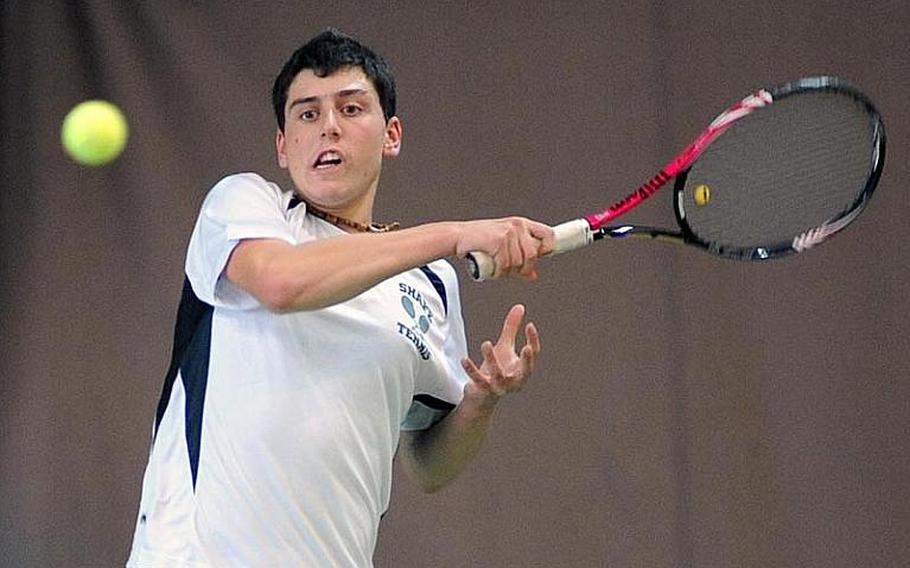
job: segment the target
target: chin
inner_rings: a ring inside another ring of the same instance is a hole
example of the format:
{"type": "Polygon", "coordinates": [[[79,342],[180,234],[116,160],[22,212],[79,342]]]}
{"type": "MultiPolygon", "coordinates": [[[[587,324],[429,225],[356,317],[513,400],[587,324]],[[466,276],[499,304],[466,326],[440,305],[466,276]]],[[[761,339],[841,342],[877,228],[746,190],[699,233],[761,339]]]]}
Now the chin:
{"type": "Polygon", "coordinates": [[[318,206],[332,208],[339,207],[343,207],[357,200],[358,196],[361,192],[352,190],[348,187],[340,187],[327,186],[324,184],[315,187],[311,184],[301,188],[298,184],[298,191],[309,201],[318,206]]]}

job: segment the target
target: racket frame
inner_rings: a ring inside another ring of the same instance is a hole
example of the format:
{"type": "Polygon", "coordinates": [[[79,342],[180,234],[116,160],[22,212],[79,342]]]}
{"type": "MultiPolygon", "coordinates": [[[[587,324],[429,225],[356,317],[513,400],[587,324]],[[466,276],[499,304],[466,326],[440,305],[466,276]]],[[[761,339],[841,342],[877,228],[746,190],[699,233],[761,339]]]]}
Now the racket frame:
{"type": "Polygon", "coordinates": [[[675,177],[673,205],[675,217],[680,228],[680,233],[667,233],[663,235],[679,239],[685,243],[699,247],[712,254],[725,258],[755,261],[781,257],[805,251],[827,239],[844,228],[860,214],[867,204],[879,181],[884,165],[886,139],[881,115],[873,104],[858,88],[837,77],[821,76],[804,78],[765,90],[771,97],[772,104],[791,96],[809,92],[830,92],[849,96],[864,108],[872,125],[872,153],[871,167],[865,185],[851,204],[842,211],[817,227],[811,228],[789,240],[746,247],[726,245],[700,239],[690,226],[686,215],[684,195],[687,179],[692,163],[675,177]]]}
{"type": "MultiPolygon", "coordinates": [[[[695,140],[647,181],[631,193],[602,211],[554,226],[555,246],[554,255],[586,246],[595,240],[635,237],[665,239],[693,245],[720,257],[743,260],[763,260],[785,256],[806,250],[829,238],[852,222],[865,207],[878,183],[884,166],[886,139],[881,115],[871,101],[857,88],[848,82],[833,76],[804,77],[778,86],[756,91],[719,114],[695,140]],[[872,164],[865,185],[851,205],[819,226],[809,229],[789,241],[748,247],[725,245],[700,239],[689,225],[684,204],[685,185],[690,168],[711,143],[738,121],[756,111],[788,97],[809,92],[831,92],[850,96],[865,109],[872,124],[873,145],[872,164]],[[675,180],[673,207],[679,231],[629,224],[615,225],[608,224],[647,200],[670,180],[675,180]]],[[[495,268],[492,258],[482,253],[469,253],[469,271],[475,280],[482,280],[493,275],[495,268]]]]}

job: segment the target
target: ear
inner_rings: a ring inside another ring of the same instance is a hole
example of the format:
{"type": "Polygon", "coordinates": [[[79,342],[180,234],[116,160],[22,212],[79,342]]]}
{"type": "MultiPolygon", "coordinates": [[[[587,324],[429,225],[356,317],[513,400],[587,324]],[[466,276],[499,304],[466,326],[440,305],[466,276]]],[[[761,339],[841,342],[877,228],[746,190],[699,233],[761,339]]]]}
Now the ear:
{"type": "Polygon", "coordinates": [[[276,148],[277,160],[280,167],[287,170],[288,164],[285,146],[285,135],[279,127],[276,131],[276,148]]]}
{"type": "Polygon", "coordinates": [[[394,158],[400,154],[402,137],[402,128],[400,119],[394,115],[387,123],[385,133],[385,140],[383,146],[383,156],[387,158],[394,158]]]}

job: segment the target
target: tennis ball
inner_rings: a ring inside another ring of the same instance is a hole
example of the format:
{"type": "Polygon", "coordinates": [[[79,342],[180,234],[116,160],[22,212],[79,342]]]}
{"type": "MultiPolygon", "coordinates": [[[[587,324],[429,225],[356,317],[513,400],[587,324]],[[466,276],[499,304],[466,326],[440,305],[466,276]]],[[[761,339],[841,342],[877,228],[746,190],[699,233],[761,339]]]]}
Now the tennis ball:
{"type": "Polygon", "coordinates": [[[69,155],[77,163],[88,166],[100,166],[110,163],[120,155],[126,144],[128,136],[128,127],[126,119],[118,107],[109,102],[101,100],[89,100],[76,105],[64,118],[61,133],[62,144],[69,155]]]}
{"type": "Polygon", "coordinates": [[[701,185],[696,186],[693,193],[695,203],[699,206],[703,206],[708,204],[711,198],[710,187],[704,184],[699,184],[701,185]]]}

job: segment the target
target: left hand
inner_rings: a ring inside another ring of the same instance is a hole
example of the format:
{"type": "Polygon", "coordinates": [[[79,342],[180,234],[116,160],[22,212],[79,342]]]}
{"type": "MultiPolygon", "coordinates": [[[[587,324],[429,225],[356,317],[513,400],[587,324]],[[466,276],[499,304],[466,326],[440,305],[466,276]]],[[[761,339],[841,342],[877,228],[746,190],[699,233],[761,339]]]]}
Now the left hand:
{"type": "Polygon", "coordinates": [[[483,361],[479,369],[470,358],[463,359],[462,364],[470,379],[469,383],[465,386],[465,397],[483,403],[494,405],[505,394],[520,390],[533,370],[540,351],[540,337],[534,324],[529,322],[525,327],[526,344],[517,353],[515,349],[515,342],[517,333],[525,313],[525,308],[521,305],[514,305],[505,318],[500,336],[495,345],[488,341],[483,342],[481,346],[483,361]]]}

